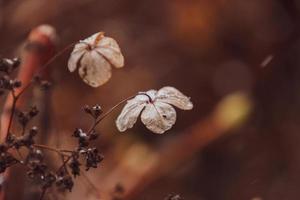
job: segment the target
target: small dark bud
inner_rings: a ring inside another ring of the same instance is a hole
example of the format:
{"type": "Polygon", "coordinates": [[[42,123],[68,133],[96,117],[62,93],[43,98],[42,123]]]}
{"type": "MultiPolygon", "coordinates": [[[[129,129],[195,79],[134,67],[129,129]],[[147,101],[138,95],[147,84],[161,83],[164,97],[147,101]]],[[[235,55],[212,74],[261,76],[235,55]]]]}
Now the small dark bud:
{"type": "Polygon", "coordinates": [[[48,90],[51,86],[52,84],[48,81],[42,80],[40,84],[41,84],[41,88],[44,90],[48,90]]]}
{"type": "Polygon", "coordinates": [[[14,69],[18,68],[20,66],[21,62],[20,58],[13,58],[12,61],[13,62],[12,67],[14,69]]]}
{"type": "Polygon", "coordinates": [[[5,144],[1,144],[0,147],[0,154],[7,151],[9,147],[5,144]]]}
{"type": "Polygon", "coordinates": [[[30,137],[32,137],[36,136],[38,132],[38,128],[35,126],[34,126],[30,129],[29,133],[30,137]]]}
{"type": "Polygon", "coordinates": [[[47,172],[45,176],[44,174],[41,178],[43,181],[43,183],[42,188],[45,189],[51,187],[56,180],[56,177],[53,173],[49,172],[48,173],[47,172]]]}
{"type": "Polygon", "coordinates": [[[29,116],[32,118],[36,116],[39,112],[36,106],[35,106],[31,107],[31,108],[29,112],[29,116]]]}
{"type": "Polygon", "coordinates": [[[12,145],[14,144],[16,140],[16,136],[12,134],[9,134],[6,139],[6,143],[11,146],[12,145]]]}
{"type": "Polygon", "coordinates": [[[5,171],[6,169],[11,166],[19,162],[17,161],[19,160],[17,160],[12,156],[6,152],[0,152],[0,173],[6,172],[5,171]]]}
{"type": "Polygon", "coordinates": [[[86,164],[86,168],[87,172],[90,168],[97,168],[98,164],[104,159],[104,156],[100,154],[96,148],[89,148],[83,153],[85,154],[86,164]]]}
{"type": "Polygon", "coordinates": [[[65,190],[69,190],[71,192],[74,185],[74,183],[72,177],[64,172],[60,172],[58,175],[57,179],[56,180],[56,184],[59,189],[65,190]]]}
{"type": "Polygon", "coordinates": [[[74,137],[78,137],[76,138],[81,137],[79,136],[83,133],[82,129],[76,128],[75,131],[74,131],[72,136],[74,137]]]}
{"type": "Polygon", "coordinates": [[[91,107],[87,105],[84,106],[83,109],[86,113],[91,115],[93,118],[97,119],[103,112],[101,106],[99,106],[98,104],[94,106],[92,107],[91,107]]]}
{"type": "Polygon", "coordinates": [[[92,114],[92,111],[90,107],[91,106],[85,105],[83,108],[84,111],[89,114],[92,114]]]}
{"type": "Polygon", "coordinates": [[[76,179],[76,176],[80,175],[80,165],[81,165],[79,161],[78,162],[78,158],[75,158],[73,157],[70,162],[69,165],[70,169],[71,167],[71,172],[76,179]]]}
{"type": "Polygon", "coordinates": [[[27,114],[23,112],[19,112],[18,115],[18,121],[24,128],[26,126],[30,119],[28,115],[27,114]]]}
{"type": "Polygon", "coordinates": [[[94,140],[98,138],[99,136],[99,134],[94,131],[89,135],[89,140],[94,140]]]}
{"type": "Polygon", "coordinates": [[[9,69],[10,65],[11,67],[12,61],[8,59],[1,59],[0,62],[0,71],[8,73],[9,69]]]}
{"type": "Polygon", "coordinates": [[[35,75],[33,78],[33,82],[39,84],[41,83],[41,77],[39,75],[35,75]]]}
{"type": "Polygon", "coordinates": [[[103,112],[101,106],[99,106],[98,104],[92,107],[93,116],[96,118],[98,118],[103,112]]]}
{"type": "Polygon", "coordinates": [[[12,84],[14,88],[18,88],[21,87],[22,83],[20,82],[22,81],[14,80],[12,84]]]}

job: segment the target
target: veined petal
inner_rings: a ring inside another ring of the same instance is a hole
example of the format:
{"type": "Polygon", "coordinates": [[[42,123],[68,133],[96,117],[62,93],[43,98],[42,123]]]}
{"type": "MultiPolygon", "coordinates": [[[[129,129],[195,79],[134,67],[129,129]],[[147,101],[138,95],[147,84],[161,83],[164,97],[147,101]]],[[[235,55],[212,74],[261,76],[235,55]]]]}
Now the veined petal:
{"type": "Polygon", "coordinates": [[[176,88],[167,86],[168,87],[164,87],[158,91],[156,98],[157,101],[167,103],[175,106],[181,109],[186,110],[191,110],[193,107],[193,105],[189,97],[188,97],[183,94],[178,90],[176,88]]]}
{"type": "Polygon", "coordinates": [[[155,133],[160,134],[161,134],[168,130],[175,124],[176,120],[176,112],[174,108],[170,105],[166,103],[156,101],[152,104],[147,104],[143,112],[142,111],[141,119],[148,129],[155,133]]]}
{"type": "Polygon", "coordinates": [[[116,121],[116,125],[117,127],[120,132],[123,132],[129,128],[132,128],[134,124],[135,124],[140,113],[145,106],[148,100],[146,96],[142,95],[137,95],[134,99],[128,100],[127,103],[123,109],[121,113],[118,117],[116,121]]]}
{"type": "Polygon", "coordinates": [[[82,58],[80,63],[79,74],[84,81],[85,82],[89,85],[93,87],[97,87],[104,84],[105,83],[111,78],[111,67],[109,63],[100,55],[97,52],[93,51],[89,51],[85,53],[85,54],[82,58]]]}
{"type": "Polygon", "coordinates": [[[101,47],[108,48],[112,49],[118,52],[120,52],[120,48],[117,42],[113,38],[104,36],[101,40],[98,41],[97,46],[97,47],[101,47]]]}
{"type": "Polygon", "coordinates": [[[85,52],[87,52],[86,49],[87,45],[82,43],[77,43],[79,44],[76,44],[72,52],[68,61],[68,68],[70,72],[74,72],[76,70],[77,66],[78,63],[85,52]]]}
{"type": "Polygon", "coordinates": [[[124,66],[124,58],[122,54],[119,46],[116,41],[112,38],[108,37],[103,37],[98,43],[96,48],[94,49],[97,51],[101,54],[113,65],[118,68],[120,68],[124,66]]]}
{"type": "Polygon", "coordinates": [[[124,58],[121,52],[115,51],[114,49],[99,47],[95,49],[95,50],[104,56],[111,64],[117,68],[120,68],[124,66],[124,58]]]}

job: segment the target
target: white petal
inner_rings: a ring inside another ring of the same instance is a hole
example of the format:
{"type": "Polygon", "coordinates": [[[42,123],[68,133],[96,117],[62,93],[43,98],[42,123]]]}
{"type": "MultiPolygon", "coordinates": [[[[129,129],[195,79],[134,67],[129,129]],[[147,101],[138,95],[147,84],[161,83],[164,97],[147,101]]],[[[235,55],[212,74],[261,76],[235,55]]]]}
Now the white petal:
{"type": "Polygon", "coordinates": [[[94,46],[94,45],[97,40],[97,38],[101,38],[99,37],[103,36],[104,33],[102,32],[98,32],[89,37],[81,41],[81,42],[86,43],[92,46],[94,46]]]}
{"type": "Polygon", "coordinates": [[[159,102],[154,102],[154,104],[147,104],[144,111],[142,112],[141,119],[148,129],[155,133],[160,134],[161,134],[168,130],[175,124],[176,120],[176,112],[174,108],[170,105],[165,103],[159,102]]]}
{"type": "Polygon", "coordinates": [[[82,43],[77,43],[79,44],[76,44],[73,51],[72,52],[68,61],[68,68],[70,72],[74,72],[76,70],[78,62],[79,62],[82,56],[86,51],[86,49],[87,45],[82,43]]]}
{"type": "Polygon", "coordinates": [[[124,58],[122,54],[119,46],[116,41],[112,38],[108,37],[104,37],[97,43],[97,47],[96,50],[100,53],[113,65],[118,68],[120,68],[124,66],[124,58]]]}
{"type": "Polygon", "coordinates": [[[148,99],[146,96],[142,95],[138,95],[133,99],[129,100],[123,109],[121,113],[118,117],[116,121],[116,125],[119,131],[122,132],[128,129],[133,127],[134,123],[135,124],[140,113],[145,106],[148,99]]]}
{"type": "Polygon", "coordinates": [[[113,38],[104,36],[97,44],[97,47],[101,47],[113,49],[116,51],[120,52],[120,48],[117,42],[113,38]]]}
{"type": "Polygon", "coordinates": [[[86,52],[82,58],[80,63],[79,74],[84,81],[85,82],[89,85],[93,87],[97,87],[104,84],[105,83],[111,78],[111,68],[110,63],[109,63],[100,55],[97,52],[93,51],[88,51],[90,52],[86,52]]]}
{"type": "Polygon", "coordinates": [[[158,91],[156,98],[157,101],[167,103],[175,106],[181,109],[186,110],[191,110],[193,107],[193,105],[189,97],[188,97],[183,94],[178,90],[176,88],[167,86],[168,87],[164,87],[158,91]]]}

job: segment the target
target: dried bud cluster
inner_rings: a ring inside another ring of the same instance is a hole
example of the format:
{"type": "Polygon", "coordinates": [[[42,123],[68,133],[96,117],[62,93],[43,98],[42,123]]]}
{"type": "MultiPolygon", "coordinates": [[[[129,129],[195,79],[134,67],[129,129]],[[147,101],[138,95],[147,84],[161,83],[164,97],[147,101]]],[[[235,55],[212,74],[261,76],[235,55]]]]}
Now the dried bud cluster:
{"type": "Polygon", "coordinates": [[[0,71],[2,72],[6,72],[4,73],[9,74],[17,68],[20,64],[20,59],[17,58],[11,59],[4,58],[0,60],[0,71]]]}
{"type": "Polygon", "coordinates": [[[36,106],[32,106],[34,107],[31,107],[29,111],[25,112],[19,112],[18,115],[18,122],[23,126],[21,127],[26,127],[26,126],[31,119],[35,117],[38,113],[39,112],[36,106]]]}
{"type": "MultiPolygon", "coordinates": [[[[78,145],[74,151],[56,149],[48,146],[36,144],[34,139],[38,132],[38,128],[34,126],[28,130],[27,128],[29,123],[40,111],[33,105],[28,111],[16,111],[16,109],[12,109],[12,112],[16,113],[17,120],[22,128],[22,132],[18,136],[14,134],[10,130],[5,142],[6,143],[0,144],[0,173],[6,172],[6,169],[16,164],[20,164],[26,166],[27,170],[27,174],[29,178],[40,184],[43,191],[50,187],[56,185],[59,190],[66,190],[71,191],[74,184],[73,177],[75,178],[80,175],[80,167],[85,165],[85,169],[96,168],[103,159],[103,157],[96,148],[90,146],[91,141],[97,139],[98,135],[94,129],[95,125],[94,123],[92,130],[85,132],[81,129],[75,129],[73,136],[78,139],[78,145]],[[45,155],[42,150],[49,150],[58,154],[62,159],[62,164],[57,170],[53,171],[47,164],[45,155]],[[18,151],[22,149],[23,155],[18,151]]],[[[12,93],[16,101],[19,97],[14,95],[14,89],[21,86],[21,82],[12,78],[12,72],[20,65],[20,61],[17,59],[0,59],[0,93],[3,94],[6,90],[12,93]]],[[[102,108],[98,105],[91,107],[87,106],[84,108],[85,112],[91,115],[96,121],[102,113],[102,108]]],[[[43,89],[48,89],[51,84],[47,81],[43,80],[37,75],[32,81],[37,84],[43,89]]]]}
{"type": "Polygon", "coordinates": [[[5,145],[0,145],[0,173],[2,173],[9,167],[19,162],[18,161],[18,160],[13,157],[7,150],[8,150],[8,147],[4,144],[5,145]]]}
{"type": "Polygon", "coordinates": [[[2,94],[6,91],[10,91],[21,86],[21,82],[17,80],[10,77],[11,73],[20,65],[20,60],[17,58],[11,59],[3,58],[1,59],[0,60],[0,94],[2,94]]]}
{"type": "Polygon", "coordinates": [[[50,82],[46,80],[42,80],[40,76],[36,75],[38,76],[34,76],[33,81],[40,86],[42,90],[46,90],[50,88],[51,87],[51,83],[50,82]]]}
{"type": "MultiPolygon", "coordinates": [[[[97,168],[99,164],[103,159],[103,157],[99,152],[97,148],[90,146],[91,141],[93,141],[99,137],[94,128],[87,132],[85,132],[81,129],[77,128],[72,135],[78,140],[78,145],[74,151],[57,149],[43,145],[36,144],[34,139],[38,132],[37,127],[33,126],[31,129],[27,130],[28,122],[36,116],[39,112],[37,108],[33,106],[27,111],[20,111],[17,116],[18,122],[23,128],[22,136],[17,136],[11,133],[8,136],[5,143],[0,145],[0,173],[4,173],[7,168],[17,163],[27,166],[27,174],[29,178],[34,180],[39,183],[43,191],[55,185],[61,192],[66,190],[71,191],[74,185],[73,179],[80,175],[80,166],[85,166],[85,170],[89,170],[91,168],[97,168]],[[56,152],[62,159],[62,165],[57,170],[53,171],[47,164],[45,155],[42,150],[42,149],[56,152]],[[22,148],[27,150],[26,155],[21,155],[20,159],[14,154],[22,148]]],[[[96,121],[101,115],[102,111],[100,106],[97,105],[92,107],[85,107],[86,112],[93,116],[96,121]]],[[[93,127],[96,127],[94,123],[93,127]]]]}
{"type": "MultiPolygon", "coordinates": [[[[74,185],[74,178],[80,175],[81,166],[85,167],[86,171],[92,168],[97,168],[99,164],[104,158],[97,148],[90,144],[99,137],[95,129],[96,125],[111,112],[103,113],[102,109],[99,105],[91,106],[85,105],[83,110],[94,119],[94,123],[88,132],[80,128],[76,128],[72,136],[78,140],[78,144],[74,151],[66,150],[62,150],[47,146],[36,144],[34,139],[39,130],[34,126],[27,131],[28,124],[39,112],[37,107],[33,106],[27,111],[18,111],[17,115],[17,119],[22,128],[22,132],[17,136],[12,133],[10,129],[16,110],[17,101],[28,85],[24,86],[20,93],[16,93],[15,89],[21,87],[22,83],[18,80],[12,78],[12,74],[16,68],[20,65],[20,59],[12,59],[0,58],[0,95],[7,91],[11,93],[13,97],[13,103],[8,131],[8,135],[4,144],[0,144],[0,173],[3,173],[9,167],[16,164],[21,164],[27,167],[27,176],[39,183],[43,191],[40,199],[42,199],[45,192],[48,188],[56,185],[59,190],[66,190],[71,191],[74,185]],[[48,150],[58,154],[63,162],[57,170],[53,171],[47,164],[45,155],[42,150],[48,150]],[[19,150],[22,148],[26,150],[26,155],[22,155],[19,150]]],[[[176,111],[173,106],[183,110],[191,110],[193,105],[189,98],[175,88],[171,87],[164,87],[159,90],[151,90],[139,93],[134,98],[130,98],[116,121],[117,128],[121,132],[133,127],[139,116],[148,129],[157,134],[161,134],[172,128],[176,121],[176,111]]],[[[111,78],[112,72],[112,67],[121,68],[124,66],[124,58],[117,42],[112,38],[104,36],[104,32],[98,32],[90,37],[77,43],[74,47],[68,62],[68,67],[69,71],[73,72],[78,68],[79,74],[85,83],[93,87],[97,87],[104,84],[111,78]]],[[[35,76],[33,82],[37,84],[43,89],[48,89],[51,85],[48,81],[42,80],[39,76],[35,76]]],[[[121,199],[124,191],[122,186],[118,186],[112,199],[117,200],[121,199]]],[[[178,195],[170,195],[164,200],[184,200],[178,195]]],[[[27,47],[39,51],[43,51],[34,43],[30,43],[27,47]]],[[[52,31],[49,27],[42,27],[46,34],[52,31]]],[[[110,110],[111,111],[123,102],[121,102],[110,110]]]]}

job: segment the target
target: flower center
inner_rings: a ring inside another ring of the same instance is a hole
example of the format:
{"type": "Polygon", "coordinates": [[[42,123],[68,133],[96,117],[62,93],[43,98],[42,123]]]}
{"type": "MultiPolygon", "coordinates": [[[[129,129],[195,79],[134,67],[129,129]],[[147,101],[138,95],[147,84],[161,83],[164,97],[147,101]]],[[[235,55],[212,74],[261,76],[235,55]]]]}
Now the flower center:
{"type": "Polygon", "coordinates": [[[149,101],[149,103],[153,103],[154,101],[155,100],[151,98],[151,96],[146,93],[142,92],[140,92],[139,95],[144,95],[148,97],[149,101]]]}

